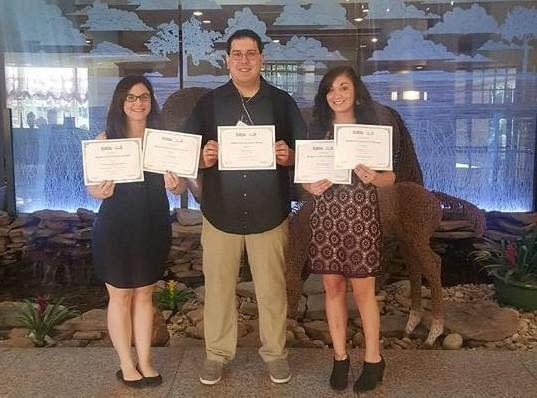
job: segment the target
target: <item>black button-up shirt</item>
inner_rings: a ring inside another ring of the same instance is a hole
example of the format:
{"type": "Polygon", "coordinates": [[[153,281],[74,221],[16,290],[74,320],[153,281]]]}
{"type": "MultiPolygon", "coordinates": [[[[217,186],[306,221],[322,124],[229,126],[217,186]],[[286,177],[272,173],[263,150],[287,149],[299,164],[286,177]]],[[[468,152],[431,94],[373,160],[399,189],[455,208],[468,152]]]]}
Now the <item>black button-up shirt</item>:
{"type": "MultiPolygon", "coordinates": [[[[225,232],[239,234],[249,234],[265,232],[279,225],[287,216],[290,210],[290,183],[288,167],[278,165],[276,170],[218,171],[218,164],[202,171],[203,175],[201,209],[204,215],[212,225],[225,232]]],[[[250,124],[250,117],[254,125],[274,125],[276,141],[283,140],[294,149],[294,139],[306,136],[306,127],[296,103],[289,94],[269,84],[262,78],[259,91],[245,103],[248,115],[245,115],[240,94],[231,81],[211,91],[200,99],[185,126],[184,131],[201,134],[203,138],[202,145],[206,144],[208,140],[217,140],[217,126],[234,126],[240,120],[250,124]]]]}

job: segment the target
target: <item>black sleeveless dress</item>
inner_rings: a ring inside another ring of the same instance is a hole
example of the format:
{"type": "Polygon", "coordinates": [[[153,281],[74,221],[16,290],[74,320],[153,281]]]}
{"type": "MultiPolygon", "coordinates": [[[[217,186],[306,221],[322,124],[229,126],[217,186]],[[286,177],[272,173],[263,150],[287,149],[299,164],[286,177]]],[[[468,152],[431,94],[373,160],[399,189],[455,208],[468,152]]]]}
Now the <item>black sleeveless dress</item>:
{"type": "Polygon", "coordinates": [[[99,279],[117,288],[133,288],[146,286],[154,283],[162,277],[164,263],[167,259],[171,242],[171,228],[169,208],[169,204],[162,175],[146,172],[144,176],[145,182],[140,182],[116,184],[113,196],[102,201],[93,230],[93,240],[92,245],[94,265],[99,279]]]}

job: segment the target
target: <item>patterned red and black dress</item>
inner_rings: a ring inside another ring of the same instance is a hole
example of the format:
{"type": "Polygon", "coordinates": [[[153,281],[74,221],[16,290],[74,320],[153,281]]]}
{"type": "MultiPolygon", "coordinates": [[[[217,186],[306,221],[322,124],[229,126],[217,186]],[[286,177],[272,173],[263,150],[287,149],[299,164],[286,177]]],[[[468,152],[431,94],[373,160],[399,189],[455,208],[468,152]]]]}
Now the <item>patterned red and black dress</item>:
{"type": "Polygon", "coordinates": [[[314,198],[314,207],[310,220],[310,225],[312,237],[309,249],[309,268],[312,273],[325,274],[337,274],[353,278],[376,276],[380,275],[380,266],[382,237],[377,192],[375,187],[371,184],[365,184],[353,173],[352,185],[334,185],[321,195],[314,198]]]}

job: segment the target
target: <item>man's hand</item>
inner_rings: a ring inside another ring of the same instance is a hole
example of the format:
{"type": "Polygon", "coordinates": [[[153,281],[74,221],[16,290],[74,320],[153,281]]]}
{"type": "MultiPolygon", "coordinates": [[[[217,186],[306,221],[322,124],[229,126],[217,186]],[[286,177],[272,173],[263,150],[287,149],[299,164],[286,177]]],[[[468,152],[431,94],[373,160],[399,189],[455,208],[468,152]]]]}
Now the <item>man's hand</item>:
{"type": "Polygon", "coordinates": [[[275,143],[275,151],[277,164],[283,166],[290,166],[294,164],[294,150],[290,148],[284,140],[280,140],[275,143]]]}
{"type": "Polygon", "coordinates": [[[218,143],[213,140],[209,140],[203,148],[200,157],[200,168],[207,168],[211,167],[215,165],[218,159],[218,143]]]}

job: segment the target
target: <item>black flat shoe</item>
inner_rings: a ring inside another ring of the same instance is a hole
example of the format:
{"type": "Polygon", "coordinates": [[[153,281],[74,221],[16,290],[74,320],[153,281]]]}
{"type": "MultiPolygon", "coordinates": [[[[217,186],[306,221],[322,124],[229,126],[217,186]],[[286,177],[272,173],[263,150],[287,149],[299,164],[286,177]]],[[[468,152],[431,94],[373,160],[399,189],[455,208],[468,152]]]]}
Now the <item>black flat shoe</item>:
{"type": "Polygon", "coordinates": [[[338,360],[334,359],[332,372],[330,378],[330,385],[332,389],[339,391],[346,389],[348,384],[348,374],[350,363],[350,358],[347,354],[347,358],[342,360],[338,360]]]}
{"type": "Polygon", "coordinates": [[[122,370],[117,370],[116,375],[117,379],[123,383],[125,385],[131,388],[136,388],[134,389],[142,388],[146,386],[146,383],[144,378],[137,380],[124,380],[122,370]]]}
{"type": "Polygon", "coordinates": [[[147,386],[152,386],[150,387],[158,386],[162,384],[162,376],[159,374],[155,376],[152,376],[148,377],[144,376],[138,365],[136,365],[136,369],[142,376],[145,381],[147,386]]]}
{"type": "Polygon", "coordinates": [[[378,383],[382,381],[385,367],[385,361],[381,355],[381,361],[374,363],[364,362],[361,374],[354,384],[353,389],[355,393],[374,390],[378,383]]]}

